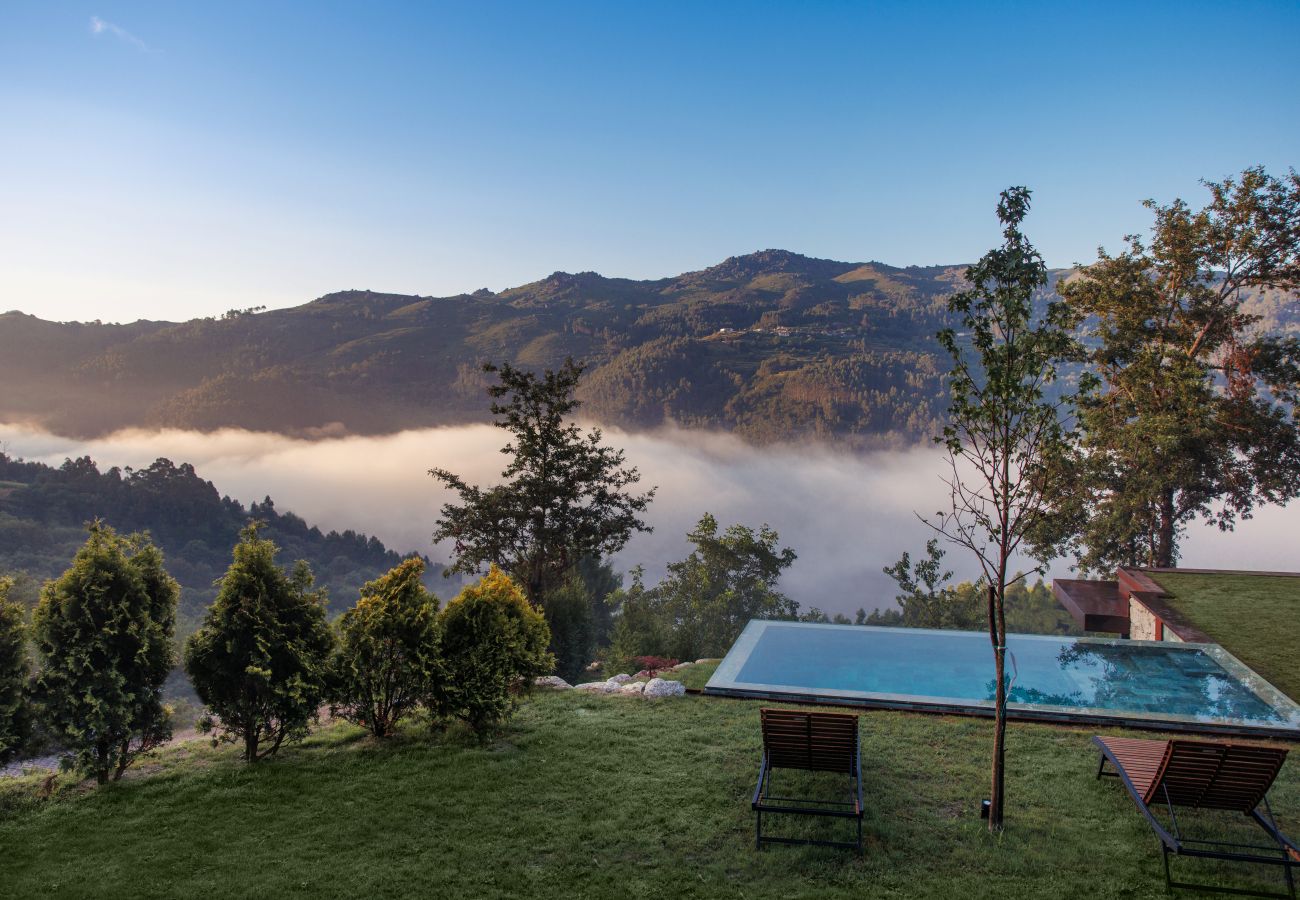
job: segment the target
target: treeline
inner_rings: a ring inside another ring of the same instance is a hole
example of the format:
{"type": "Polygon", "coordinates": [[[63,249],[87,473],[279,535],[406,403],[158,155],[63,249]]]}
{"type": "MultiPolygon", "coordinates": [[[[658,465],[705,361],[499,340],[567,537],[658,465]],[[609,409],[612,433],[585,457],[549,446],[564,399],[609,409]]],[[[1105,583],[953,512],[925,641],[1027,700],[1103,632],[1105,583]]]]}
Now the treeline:
{"type": "Polygon", "coordinates": [[[327,593],[346,602],[365,584],[403,559],[375,537],[349,530],[323,532],[293,513],[278,511],[270,497],[246,507],[200,477],[192,465],[161,458],[145,468],[101,470],[89,457],[68,460],[57,468],[0,454],[0,572],[18,577],[13,593],[31,604],[42,581],[58,576],[85,538],[84,524],[97,519],[124,533],[146,532],[168,558],[169,573],[182,585],[180,612],[183,633],[192,628],[198,612],[215,597],[215,583],[228,565],[230,548],[252,518],[264,522],[264,532],[289,558],[306,560],[327,593]]]}
{"type": "Polygon", "coordinates": [[[401,720],[423,707],[435,729],[460,719],[482,739],[512,713],[522,686],[553,668],[546,621],[511,580],[495,568],[439,610],[439,601],[423,587],[424,562],[409,558],[362,588],[357,602],[331,626],[309,567],[301,560],[286,572],[275,561],[279,549],[252,524],[241,532],[215,598],[178,655],[175,630],[180,585],[168,574],[163,553],[142,534],[122,535],[96,521],[65,572],[45,584],[32,614],[10,598],[11,580],[0,581],[0,766],[31,748],[33,739],[53,742],[69,766],[104,783],[120,778],[135,761],[171,738],[174,716],[164,700],[164,684],[180,658],[206,710],[199,727],[221,741],[238,742],[248,763],[258,762],[306,735],[323,706],[381,738],[389,736],[401,720]]]}

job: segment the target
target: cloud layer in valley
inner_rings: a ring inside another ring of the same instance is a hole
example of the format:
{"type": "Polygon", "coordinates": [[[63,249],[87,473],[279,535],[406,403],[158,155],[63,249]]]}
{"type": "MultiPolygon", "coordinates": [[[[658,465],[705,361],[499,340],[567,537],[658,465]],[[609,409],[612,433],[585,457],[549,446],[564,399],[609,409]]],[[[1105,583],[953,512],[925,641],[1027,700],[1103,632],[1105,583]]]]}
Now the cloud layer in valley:
{"type": "MultiPolygon", "coordinates": [[[[880,571],[906,551],[922,549],[928,533],[913,511],[932,512],[944,504],[940,455],[932,448],[853,455],[801,444],[757,449],[727,434],[672,431],[632,434],[606,430],[607,442],[625,448],[628,461],[643,473],[642,487],[659,487],[647,518],[655,532],[638,535],[614,561],[621,571],[642,563],[651,584],[663,574],[665,564],[689,552],[685,536],[704,511],[712,512],[722,524],[771,525],[800,556],[781,584],[803,606],[844,613],[892,605],[893,583],[880,571]]],[[[435,560],[446,560],[447,549],[429,545],[437,510],[449,497],[426,472],[433,465],[447,468],[480,485],[496,479],[506,459],[497,452],[506,435],[489,425],[409,431],[383,437],[352,437],[312,441],[234,430],[208,434],[177,430],[121,432],[100,440],[80,442],[16,426],[0,426],[0,436],[11,455],[58,465],[68,456],[90,455],[101,466],[146,466],[159,456],[191,464],[223,493],[247,503],[271,495],[280,510],[291,510],[325,529],[351,528],[376,535],[395,550],[428,552],[435,560]]],[[[1287,508],[1268,507],[1229,535],[1198,524],[1185,539],[1184,566],[1295,570],[1294,536],[1300,528],[1300,504],[1287,508]]],[[[961,578],[976,572],[953,548],[947,560],[961,578]]]]}

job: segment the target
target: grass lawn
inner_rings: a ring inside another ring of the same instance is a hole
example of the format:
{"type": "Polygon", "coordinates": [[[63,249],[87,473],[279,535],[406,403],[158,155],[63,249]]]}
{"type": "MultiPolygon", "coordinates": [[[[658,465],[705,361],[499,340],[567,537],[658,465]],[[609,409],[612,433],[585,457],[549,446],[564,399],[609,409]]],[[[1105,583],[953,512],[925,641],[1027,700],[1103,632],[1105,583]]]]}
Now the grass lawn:
{"type": "Polygon", "coordinates": [[[1194,625],[1291,698],[1300,702],[1300,577],[1247,575],[1147,572],[1173,597],[1165,601],[1185,615],[1194,625]]]}
{"type": "MultiPolygon", "coordinates": [[[[877,711],[863,713],[867,851],[864,856],[821,848],[778,846],[755,852],[749,802],[760,754],[757,703],[698,696],[660,700],[547,691],[526,702],[497,742],[479,747],[457,728],[434,738],[418,725],[381,746],[350,725],[333,724],[264,765],[245,766],[228,746],[214,750],[202,741],[173,747],[124,782],[101,788],[66,785],[50,801],[32,799],[39,778],[0,782],[0,896],[371,896],[616,898],[983,897],[1164,896],[1158,845],[1117,781],[1094,781],[1096,761],[1085,730],[1013,723],[1010,730],[1008,829],[999,839],[986,834],[976,804],[985,793],[990,724],[983,720],[877,711]]],[[[1285,831],[1300,833],[1299,759],[1285,769],[1272,797],[1285,831]]],[[[1176,874],[1226,877],[1232,885],[1280,886],[1280,872],[1206,868],[1206,863],[1176,860],[1176,874]]]]}

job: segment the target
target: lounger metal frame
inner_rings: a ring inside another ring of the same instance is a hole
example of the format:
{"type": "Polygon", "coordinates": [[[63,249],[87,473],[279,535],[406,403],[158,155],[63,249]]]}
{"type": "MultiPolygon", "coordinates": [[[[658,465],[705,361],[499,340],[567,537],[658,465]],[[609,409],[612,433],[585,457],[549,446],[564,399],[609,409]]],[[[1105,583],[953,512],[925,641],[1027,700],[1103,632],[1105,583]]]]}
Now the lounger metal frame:
{"type": "Polygon", "coordinates": [[[1280,831],[1266,796],[1262,796],[1261,803],[1245,813],[1274,841],[1273,845],[1260,845],[1193,839],[1183,837],[1167,784],[1160,778],[1159,791],[1170,818],[1170,827],[1166,827],[1156,816],[1124,768],[1101,737],[1093,737],[1101,752],[1096,778],[1113,777],[1121,780],[1160,841],[1166,888],[1183,888],[1226,894],[1264,897],[1297,898],[1295,872],[1300,869],[1300,848],[1280,831]],[[1173,880],[1170,867],[1170,855],[1186,857],[1282,866],[1286,885],[1285,893],[1260,891],[1173,880]],[[1116,771],[1105,771],[1108,760],[1116,771]]]}
{"type": "Polygon", "coordinates": [[[761,850],[764,844],[773,843],[799,845],[813,845],[862,850],[864,804],[860,760],[860,746],[855,715],[788,710],[763,709],[765,744],[757,784],[750,804],[756,815],[755,847],[761,850]],[[824,717],[853,720],[851,755],[844,766],[824,766],[811,759],[808,764],[780,765],[774,763],[767,739],[767,725],[770,717],[782,714],[801,717],[824,717]],[[772,793],[772,775],[775,768],[799,769],[807,771],[840,772],[849,776],[852,782],[852,800],[836,801],[777,796],[772,793]],[[764,813],[851,819],[856,820],[856,841],[844,841],[774,837],[763,833],[764,813]]]}

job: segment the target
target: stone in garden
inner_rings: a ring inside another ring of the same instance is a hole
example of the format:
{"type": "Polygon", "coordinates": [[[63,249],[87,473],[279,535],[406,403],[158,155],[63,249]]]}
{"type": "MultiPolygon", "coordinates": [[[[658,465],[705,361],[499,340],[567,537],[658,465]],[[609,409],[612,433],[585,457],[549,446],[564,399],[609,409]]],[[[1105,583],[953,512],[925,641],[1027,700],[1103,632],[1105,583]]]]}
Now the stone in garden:
{"type": "Polygon", "coordinates": [[[644,691],[645,683],[641,682],[632,682],[623,685],[619,691],[620,694],[633,695],[639,695],[644,691]]]}
{"type": "Polygon", "coordinates": [[[648,697],[666,697],[684,695],[685,687],[682,683],[653,677],[646,685],[644,689],[644,695],[648,697]]]}
{"type": "Polygon", "coordinates": [[[621,684],[623,684],[632,680],[633,676],[626,674],[617,674],[612,676],[607,680],[621,684]]]}
{"type": "Polygon", "coordinates": [[[607,691],[607,683],[603,681],[582,683],[574,686],[574,690],[603,693],[607,691]]]}
{"type": "Polygon", "coordinates": [[[534,681],[534,685],[538,687],[562,690],[573,687],[563,679],[555,675],[537,677],[534,681]]]}

